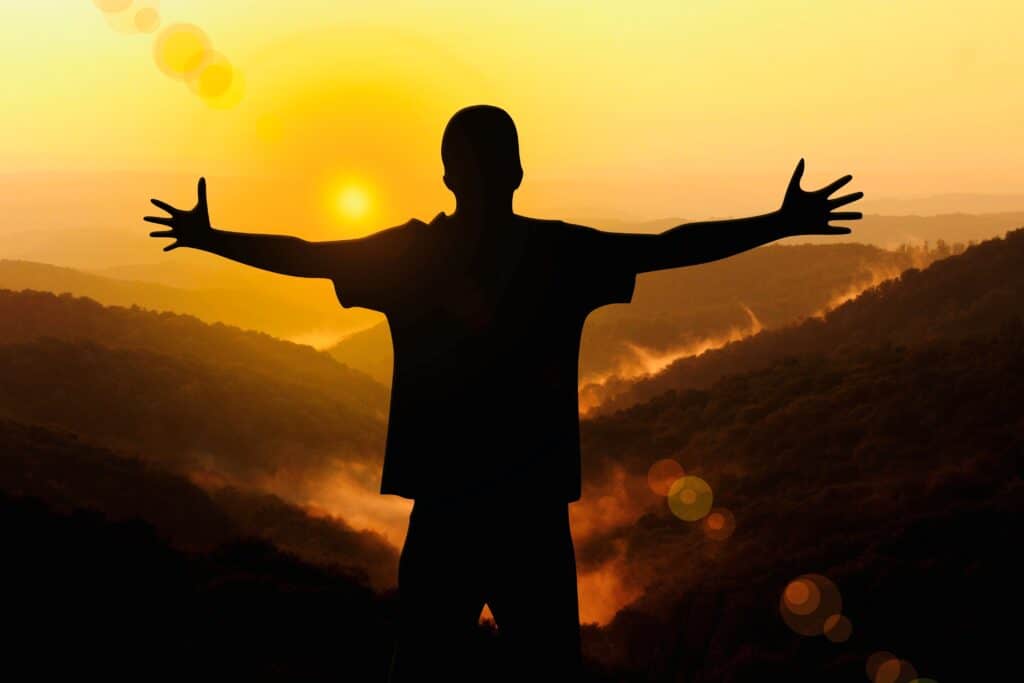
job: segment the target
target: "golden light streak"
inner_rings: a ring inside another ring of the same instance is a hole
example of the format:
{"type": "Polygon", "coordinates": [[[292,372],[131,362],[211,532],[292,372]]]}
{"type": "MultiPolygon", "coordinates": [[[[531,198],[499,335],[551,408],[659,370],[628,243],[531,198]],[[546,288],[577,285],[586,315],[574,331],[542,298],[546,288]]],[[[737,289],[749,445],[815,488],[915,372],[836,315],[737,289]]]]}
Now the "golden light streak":
{"type": "Polygon", "coordinates": [[[817,318],[824,318],[826,314],[847,302],[855,299],[865,292],[885,282],[898,277],[903,271],[899,268],[872,269],[867,278],[861,280],[833,296],[825,306],[813,313],[810,317],[817,318]]]}
{"type": "Polygon", "coordinates": [[[585,377],[580,382],[579,406],[581,415],[585,415],[599,406],[610,397],[601,388],[612,380],[633,380],[657,374],[673,363],[684,358],[696,357],[708,351],[717,349],[735,341],[739,341],[759,333],[764,328],[762,323],[748,306],[741,304],[748,317],[748,325],[741,327],[734,327],[724,334],[716,337],[710,337],[665,351],[653,350],[631,342],[626,343],[633,356],[620,359],[617,368],[611,371],[585,377]]]}
{"type": "Polygon", "coordinates": [[[643,594],[643,587],[630,585],[623,581],[622,577],[627,575],[624,558],[619,558],[614,561],[603,565],[600,570],[583,573],[579,576],[580,616],[581,623],[595,623],[603,625],[611,621],[621,608],[637,599],[643,594]]]}

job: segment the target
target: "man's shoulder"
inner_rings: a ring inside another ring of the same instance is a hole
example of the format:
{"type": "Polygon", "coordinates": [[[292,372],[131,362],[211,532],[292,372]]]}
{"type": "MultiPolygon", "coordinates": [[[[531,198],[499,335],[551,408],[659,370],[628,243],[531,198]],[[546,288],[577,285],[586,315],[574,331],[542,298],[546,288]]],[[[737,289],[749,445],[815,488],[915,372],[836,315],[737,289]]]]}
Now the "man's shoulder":
{"type": "Polygon", "coordinates": [[[516,221],[523,225],[539,227],[550,227],[557,228],[566,225],[565,221],[558,219],[543,218],[518,214],[514,215],[516,221]]]}
{"type": "Polygon", "coordinates": [[[538,232],[553,237],[571,237],[578,234],[594,231],[596,229],[586,226],[577,224],[559,219],[540,218],[520,215],[517,214],[517,219],[521,225],[533,231],[538,232]]]}
{"type": "Polygon", "coordinates": [[[555,248],[562,248],[575,253],[581,250],[588,250],[594,246],[600,244],[602,236],[608,234],[597,228],[559,219],[548,219],[526,218],[530,226],[529,230],[536,237],[555,248]]]}
{"type": "Polygon", "coordinates": [[[442,211],[437,213],[430,221],[425,221],[419,218],[412,218],[403,225],[420,227],[432,225],[439,225],[449,218],[446,213],[442,211]]]}
{"type": "Polygon", "coordinates": [[[448,216],[443,212],[438,212],[429,222],[417,217],[414,217],[401,224],[388,228],[390,230],[397,230],[402,229],[415,230],[430,226],[438,225],[444,222],[448,216]]]}
{"type": "Polygon", "coordinates": [[[375,240],[384,240],[388,241],[411,238],[418,236],[425,233],[426,229],[431,227],[440,225],[447,217],[443,212],[439,212],[429,223],[419,218],[414,217],[402,223],[389,226],[367,236],[375,240]]]}

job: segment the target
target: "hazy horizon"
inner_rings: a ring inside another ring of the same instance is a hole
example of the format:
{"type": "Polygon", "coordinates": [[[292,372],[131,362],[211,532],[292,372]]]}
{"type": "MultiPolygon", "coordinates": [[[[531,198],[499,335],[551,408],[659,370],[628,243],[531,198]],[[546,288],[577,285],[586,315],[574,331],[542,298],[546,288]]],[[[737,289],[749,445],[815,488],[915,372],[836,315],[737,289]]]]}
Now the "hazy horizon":
{"type": "Polygon", "coordinates": [[[1006,86],[1024,67],[1015,32],[1024,10],[997,2],[908,3],[864,2],[851,7],[786,1],[767,10],[757,2],[651,2],[643,12],[611,2],[507,5],[482,14],[467,2],[391,2],[354,6],[318,0],[278,3],[182,1],[160,5],[160,28],[183,22],[198,26],[244,79],[244,96],[230,109],[211,108],[154,64],[155,34],[119,34],[92,2],[44,2],[3,4],[0,16],[9,33],[0,53],[10,85],[0,97],[8,121],[0,137],[0,172],[124,170],[133,174],[168,173],[181,181],[105,190],[133,218],[140,216],[150,195],[189,202],[198,176],[207,175],[214,216],[247,229],[299,230],[318,236],[350,237],[454,205],[441,180],[439,142],[446,121],[459,107],[486,101],[506,108],[518,124],[525,178],[517,200],[520,212],[633,221],[758,213],[776,208],[796,160],[806,157],[805,187],[815,187],[849,171],[869,201],[950,193],[1017,194],[1024,169],[1024,142],[1016,119],[1024,93],[1006,86]],[[263,176],[272,190],[233,200],[225,186],[243,175],[263,176]]]}

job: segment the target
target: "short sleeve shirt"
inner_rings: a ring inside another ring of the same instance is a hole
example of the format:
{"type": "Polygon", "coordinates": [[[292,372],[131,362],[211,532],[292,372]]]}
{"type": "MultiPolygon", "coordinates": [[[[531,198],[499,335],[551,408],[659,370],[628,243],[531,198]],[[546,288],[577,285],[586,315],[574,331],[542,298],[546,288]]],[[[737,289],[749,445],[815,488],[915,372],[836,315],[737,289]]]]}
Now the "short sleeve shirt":
{"type": "Polygon", "coordinates": [[[341,306],[377,309],[388,317],[394,348],[394,364],[381,492],[412,498],[515,495],[546,496],[572,502],[580,497],[578,378],[579,341],[587,314],[600,306],[631,301],[636,274],[622,257],[620,235],[568,223],[515,216],[499,225],[469,226],[442,213],[429,223],[416,220],[349,242],[332,281],[341,306]]]}

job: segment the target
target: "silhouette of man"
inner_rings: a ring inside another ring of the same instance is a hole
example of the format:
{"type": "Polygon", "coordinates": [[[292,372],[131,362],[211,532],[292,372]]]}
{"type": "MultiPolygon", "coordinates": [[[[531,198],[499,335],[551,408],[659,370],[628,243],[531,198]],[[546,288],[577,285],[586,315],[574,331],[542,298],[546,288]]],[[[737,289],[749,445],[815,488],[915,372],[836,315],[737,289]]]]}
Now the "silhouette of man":
{"type": "Polygon", "coordinates": [[[800,189],[804,160],[798,162],[779,210],[749,218],[685,224],[658,234],[613,233],[560,221],[524,217],[513,212],[513,195],[522,179],[517,132],[511,117],[501,108],[479,104],[457,111],[446,127],[441,144],[445,183],[457,199],[453,215],[439,214],[428,223],[415,219],[362,238],[315,243],[288,236],[245,234],[211,228],[204,179],[199,180],[197,206],[185,211],[155,199],[153,203],[170,215],[143,219],[170,227],[150,235],[176,239],[165,250],[188,246],[281,274],[331,279],[341,306],[371,308],[387,315],[394,346],[393,386],[380,492],[414,499],[398,573],[399,621],[390,680],[454,680],[473,677],[464,665],[481,609],[490,606],[509,657],[502,671],[549,676],[556,681],[577,680],[581,666],[576,566],[567,507],[581,496],[578,406],[578,353],[582,328],[589,313],[600,306],[631,301],[636,274],[717,260],[787,236],[848,234],[830,221],[861,219],[861,213],[835,210],[862,197],[861,192],[830,198],[852,178],[848,175],[815,192],[800,189]]]}

